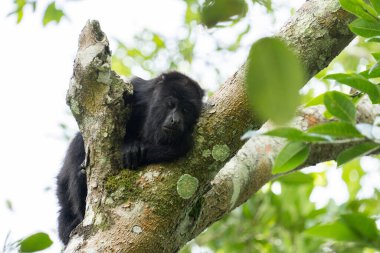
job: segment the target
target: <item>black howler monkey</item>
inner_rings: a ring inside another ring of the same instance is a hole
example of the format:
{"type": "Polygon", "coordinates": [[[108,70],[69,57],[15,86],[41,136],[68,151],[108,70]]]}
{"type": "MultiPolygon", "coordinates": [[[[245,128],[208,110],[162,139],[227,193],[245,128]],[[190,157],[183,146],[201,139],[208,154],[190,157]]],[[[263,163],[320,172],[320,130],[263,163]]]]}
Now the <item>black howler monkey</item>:
{"type": "MultiPolygon", "coordinates": [[[[143,165],[154,163],[171,161],[185,154],[192,147],[192,130],[200,114],[202,103],[203,91],[197,83],[185,75],[178,72],[168,72],[148,81],[140,78],[135,78],[131,80],[134,90],[132,101],[132,112],[126,126],[127,131],[123,144],[123,163],[126,168],[135,169],[143,165]]],[[[81,167],[85,157],[85,150],[82,135],[78,132],[70,144],[64,159],[63,165],[57,177],[57,192],[60,208],[58,220],[58,227],[59,237],[66,246],[68,242],[71,231],[83,220],[85,211],[85,201],[87,193],[86,176],[81,167]]]]}

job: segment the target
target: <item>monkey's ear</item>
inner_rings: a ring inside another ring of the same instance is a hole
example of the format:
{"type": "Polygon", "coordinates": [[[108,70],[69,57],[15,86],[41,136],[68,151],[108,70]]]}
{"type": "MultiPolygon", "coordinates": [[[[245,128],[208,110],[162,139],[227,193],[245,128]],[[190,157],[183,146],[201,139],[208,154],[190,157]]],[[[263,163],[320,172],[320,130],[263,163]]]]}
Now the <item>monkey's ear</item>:
{"type": "Polygon", "coordinates": [[[164,84],[167,79],[166,74],[165,75],[164,73],[160,75],[156,78],[155,83],[156,85],[160,85],[164,84]]]}

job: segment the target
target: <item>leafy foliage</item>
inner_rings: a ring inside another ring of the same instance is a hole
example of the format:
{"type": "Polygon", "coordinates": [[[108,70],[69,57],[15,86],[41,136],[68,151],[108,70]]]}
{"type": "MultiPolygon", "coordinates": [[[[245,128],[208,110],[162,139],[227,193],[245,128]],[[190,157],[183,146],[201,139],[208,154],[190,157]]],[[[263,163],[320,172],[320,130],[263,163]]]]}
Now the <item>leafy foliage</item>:
{"type": "MultiPolygon", "coordinates": [[[[372,125],[360,123],[356,124],[356,104],[366,94],[374,104],[380,103],[380,87],[372,79],[380,76],[380,68],[379,53],[372,53],[378,63],[359,73],[340,73],[327,75],[325,79],[334,80],[355,89],[355,95],[348,95],[338,91],[329,91],[311,100],[306,106],[323,104],[327,110],[325,114],[335,118],[335,121],[315,126],[304,132],[290,127],[277,129],[270,131],[266,135],[288,138],[289,143],[281,152],[275,161],[273,168],[274,173],[286,172],[294,169],[302,164],[307,158],[309,153],[304,142],[314,143],[333,142],[339,139],[348,143],[354,139],[362,143],[342,152],[337,158],[338,164],[341,165],[360,156],[370,154],[379,149],[380,129],[376,122],[372,125]]],[[[295,71],[298,67],[292,69],[288,66],[297,66],[296,60],[292,61],[286,51],[286,45],[281,45],[282,51],[278,49],[280,44],[273,43],[276,39],[263,39],[253,45],[248,60],[247,87],[249,100],[259,115],[272,119],[277,123],[283,123],[289,120],[298,105],[299,99],[298,91],[303,84],[302,78],[295,78],[300,72],[295,71]],[[286,96],[286,100],[281,99],[286,96]]],[[[341,5],[347,10],[360,17],[350,24],[350,29],[356,34],[373,40],[379,36],[380,22],[378,10],[379,5],[377,1],[366,2],[362,0],[341,0],[341,5]]],[[[380,43],[376,39],[371,42],[380,43]]]]}
{"type": "MultiPolygon", "coordinates": [[[[374,216],[380,212],[380,192],[376,192],[374,198],[357,198],[357,191],[351,191],[355,186],[354,182],[359,182],[363,175],[359,173],[355,180],[351,175],[351,181],[344,181],[352,194],[351,199],[345,203],[338,205],[331,200],[326,206],[317,208],[310,200],[316,186],[322,187],[325,183],[325,172],[306,174],[298,172],[284,176],[264,188],[246,203],[232,212],[229,216],[214,224],[204,233],[197,237],[193,243],[210,248],[215,252],[240,252],[244,253],[257,252],[277,253],[284,252],[349,252],[353,253],[372,252],[378,247],[379,237],[377,237],[379,232],[374,225],[374,216]],[[365,235],[358,233],[356,226],[360,228],[365,235]]],[[[344,171],[348,171],[345,167],[351,166],[351,173],[361,170],[357,160],[345,165],[344,171]]],[[[190,252],[191,243],[181,253],[190,252]]]]}
{"type": "MultiPolygon", "coordinates": [[[[355,89],[350,95],[337,91],[328,91],[309,101],[306,106],[324,105],[326,109],[326,115],[330,115],[333,121],[312,127],[305,132],[291,127],[281,127],[265,133],[267,135],[286,138],[289,142],[276,158],[273,168],[273,173],[282,173],[290,171],[298,167],[307,159],[309,146],[318,143],[332,143],[336,142],[357,144],[341,152],[336,159],[339,166],[343,166],[342,180],[346,183],[350,196],[350,200],[339,207],[335,206],[334,215],[329,209],[332,205],[314,211],[317,215],[308,217],[307,222],[303,228],[303,235],[322,247],[323,242],[317,238],[337,242],[327,247],[334,252],[340,252],[349,250],[349,252],[363,252],[363,248],[380,249],[380,232],[375,222],[379,211],[379,205],[372,205],[373,199],[356,199],[361,187],[360,180],[365,174],[358,161],[362,155],[370,155],[380,149],[379,138],[380,129],[379,125],[380,119],[377,118],[373,124],[356,122],[356,105],[366,94],[375,105],[380,102],[380,90],[376,78],[380,77],[380,52],[372,54],[377,63],[358,73],[340,73],[327,75],[324,80],[332,80],[355,89]]],[[[379,43],[380,14],[379,1],[341,0],[342,7],[360,17],[349,25],[351,31],[368,39],[366,43],[379,43]]],[[[317,180],[311,182],[309,177],[297,175],[287,181],[288,176],[278,179],[281,186],[281,195],[283,194],[282,190],[289,182],[294,187],[299,182],[312,185],[317,185],[317,180]]],[[[313,247],[299,249],[294,241],[293,246],[289,246],[286,250],[280,249],[255,249],[259,252],[317,252],[313,247]]],[[[278,109],[288,102],[275,95],[279,87],[269,82],[265,85],[272,99],[281,101],[281,105],[275,105],[278,109]]],[[[254,109],[260,113],[262,109],[259,104],[261,96],[257,96],[254,109]]],[[[261,90],[256,87],[248,90],[249,96],[261,90]]],[[[288,205],[293,205],[289,200],[290,194],[283,195],[288,205]]],[[[276,112],[268,112],[267,117],[271,118],[276,116],[276,112]]],[[[287,85],[296,95],[299,90],[293,90],[292,86],[287,85]]],[[[272,57],[270,53],[259,57],[272,57]]],[[[256,67],[258,72],[266,72],[262,69],[256,67]]],[[[256,233],[255,239],[259,237],[260,232],[256,233]]],[[[272,68],[266,66],[267,71],[272,68]]],[[[380,192],[376,192],[377,199],[380,192]]],[[[281,236],[283,244],[284,236],[281,236]]],[[[289,100],[295,99],[292,96],[289,100]]],[[[261,223],[260,228],[264,228],[261,223]]]]}
{"type": "MultiPolygon", "coordinates": [[[[53,21],[57,22],[58,24],[61,20],[65,15],[65,14],[62,9],[57,8],[55,3],[57,2],[53,1],[52,0],[47,6],[44,12],[43,18],[42,22],[44,26],[53,21]]],[[[14,0],[15,10],[9,13],[8,16],[13,16],[14,14],[17,18],[17,23],[21,22],[24,16],[24,11],[27,6],[31,7],[33,12],[35,12],[39,3],[35,0],[14,0]]]]}

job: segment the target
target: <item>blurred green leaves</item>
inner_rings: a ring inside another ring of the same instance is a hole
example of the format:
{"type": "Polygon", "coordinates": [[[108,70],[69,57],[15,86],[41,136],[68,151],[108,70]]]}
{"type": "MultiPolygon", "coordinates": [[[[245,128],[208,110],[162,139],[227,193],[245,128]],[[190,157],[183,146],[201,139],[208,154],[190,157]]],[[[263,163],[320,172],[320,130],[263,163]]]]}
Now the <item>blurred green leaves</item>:
{"type": "Polygon", "coordinates": [[[14,0],[15,9],[7,15],[9,16],[13,16],[14,14],[17,18],[17,23],[20,23],[24,15],[24,8],[27,6],[33,7],[32,8],[33,13],[36,9],[37,2],[36,1],[18,0],[14,0]]]}
{"type": "Polygon", "coordinates": [[[359,239],[356,235],[348,226],[348,225],[340,221],[338,221],[333,223],[320,225],[315,226],[305,231],[306,234],[319,237],[326,238],[338,241],[355,242],[359,240],[359,239]]]}
{"type": "MultiPolygon", "coordinates": [[[[352,13],[361,18],[368,20],[377,20],[377,15],[378,15],[375,10],[371,5],[367,3],[363,0],[340,0],[339,2],[344,9],[352,13]]],[[[374,2],[378,0],[376,0],[371,1],[374,2]]]]}
{"type": "Polygon", "coordinates": [[[298,92],[300,88],[305,84],[304,71],[299,62],[296,56],[287,46],[284,42],[277,38],[263,38],[256,42],[252,45],[248,59],[247,74],[247,89],[249,101],[255,112],[264,120],[269,118],[277,123],[284,123],[288,121],[294,116],[296,108],[301,103],[301,98],[298,92]]]}
{"type": "Polygon", "coordinates": [[[376,226],[375,220],[362,213],[354,212],[355,213],[342,214],[339,220],[330,223],[318,225],[312,227],[305,231],[306,234],[313,236],[320,237],[336,241],[351,242],[355,243],[359,245],[364,245],[375,249],[380,247],[380,239],[379,232],[376,226]]]}
{"type": "MultiPolygon", "coordinates": [[[[273,173],[283,173],[300,166],[307,158],[309,154],[309,147],[307,142],[314,143],[333,142],[338,139],[348,143],[354,138],[359,144],[344,151],[337,157],[338,166],[344,164],[358,157],[372,153],[379,148],[378,141],[379,137],[377,133],[378,127],[374,125],[356,124],[356,105],[364,94],[368,95],[373,104],[380,103],[380,87],[372,79],[380,76],[380,62],[376,62],[372,67],[358,74],[352,73],[340,73],[327,75],[325,79],[334,80],[355,89],[354,95],[347,95],[338,91],[328,91],[311,100],[306,106],[311,106],[323,104],[327,110],[324,115],[329,118],[335,117],[336,121],[314,126],[305,132],[289,127],[275,129],[264,134],[279,137],[286,138],[289,142],[276,158],[273,169],[273,173]],[[367,138],[371,141],[364,142],[367,138]]],[[[249,101],[258,115],[265,119],[269,118],[278,124],[283,124],[291,119],[300,102],[298,91],[303,86],[302,71],[296,58],[287,47],[275,38],[264,38],[253,44],[248,60],[247,81],[247,89],[249,101]]],[[[343,8],[361,17],[350,24],[351,30],[359,35],[372,39],[372,42],[379,42],[378,38],[380,34],[380,23],[377,12],[379,5],[376,1],[367,2],[360,0],[340,0],[343,8]]],[[[374,58],[379,61],[379,53],[373,53],[374,58]]]]}
{"type": "MultiPolygon", "coordinates": [[[[273,12],[272,4],[272,0],[205,0],[199,10],[200,14],[200,22],[208,28],[216,27],[217,28],[228,27],[236,24],[240,21],[244,19],[247,14],[249,7],[249,3],[258,4],[262,5],[266,8],[267,12],[273,12]]],[[[190,11],[190,15],[194,15],[190,11]]],[[[186,2],[191,2],[195,0],[188,1],[186,2]]]]}
{"type": "Polygon", "coordinates": [[[352,22],[349,26],[351,30],[351,31],[360,36],[369,38],[370,37],[380,36],[380,22],[376,21],[361,19],[356,19],[356,20],[352,22]]]}
{"type": "Polygon", "coordinates": [[[243,0],[206,0],[203,4],[200,12],[201,16],[201,21],[204,25],[208,27],[208,28],[216,26],[217,24],[222,25],[219,23],[228,22],[237,22],[245,16],[248,10],[247,3],[243,0]]]}
{"type": "MultiPolygon", "coordinates": [[[[44,12],[43,17],[42,23],[45,27],[48,23],[55,21],[53,22],[59,23],[64,15],[65,17],[65,14],[62,9],[57,8],[56,6],[56,2],[52,0],[47,6],[44,12]]],[[[25,8],[27,7],[31,7],[33,13],[34,12],[35,12],[37,8],[38,2],[34,0],[14,0],[14,4],[15,8],[14,11],[10,12],[7,16],[14,16],[14,14],[17,18],[17,23],[21,22],[24,16],[25,8]]]]}

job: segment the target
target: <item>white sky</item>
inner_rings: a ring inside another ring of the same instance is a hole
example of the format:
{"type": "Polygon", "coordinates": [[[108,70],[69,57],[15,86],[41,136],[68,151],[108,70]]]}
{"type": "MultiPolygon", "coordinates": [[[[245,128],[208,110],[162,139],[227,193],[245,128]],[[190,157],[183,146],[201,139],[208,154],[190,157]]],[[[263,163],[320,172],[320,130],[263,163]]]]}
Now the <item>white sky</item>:
{"type": "MultiPolygon", "coordinates": [[[[110,39],[115,38],[127,40],[145,27],[169,36],[175,36],[182,21],[182,16],[185,6],[180,0],[123,0],[65,1],[64,7],[71,20],[64,19],[58,26],[51,24],[44,28],[41,24],[41,9],[35,14],[26,11],[24,19],[20,25],[15,25],[15,17],[5,18],[12,9],[11,0],[3,0],[0,10],[1,58],[0,140],[0,247],[9,230],[13,240],[40,231],[47,232],[55,242],[55,246],[45,252],[58,252],[60,246],[56,234],[57,203],[55,195],[55,177],[61,165],[67,144],[63,139],[59,123],[65,123],[75,127],[75,121],[66,113],[68,109],[65,103],[65,97],[72,71],[72,64],[77,48],[78,35],[88,19],[99,19],[102,28],[110,39]],[[7,199],[12,200],[14,212],[8,211],[4,204],[7,199]],[[45,192],[45,187],[50,187],[53,189],[45,192]]],[[[252,14],[253,32],[247,40],[250,44],[254,39],[267,35],[272,35],[290,14],[287,8],[276,15],[278,23],[273,24],[270,18],[262,16],[262,9],[258,7],[252,14]]],[[[226,62],[220,62],[225,77],[230,76],[245,60],[245,53],[240,53],[226,62]]],[[[203,51],[212,56],[213,48],[207,44],[207,36],[199,41],[203,51]]],[[[301,5],[302,0],[291,1],[281,0],[277,3],[290,5],[296,7],[301,5]]],[[[230,34],[214,34],[227,41],[232,39],[230,34]]],[[[206,74],[201,81],[205,88],[209,80],[206,74]]],[[[39,6],[44,8],[49,1],[39,0],[39,6]]],[[[208,33],[203,28],[199,28],[199,33],[208,33]]],[[[203,71],[200,67],[195,67],[195,71],[203,71]]],[[[111,48],[116,47],[111,39],[111,48]]]]}

